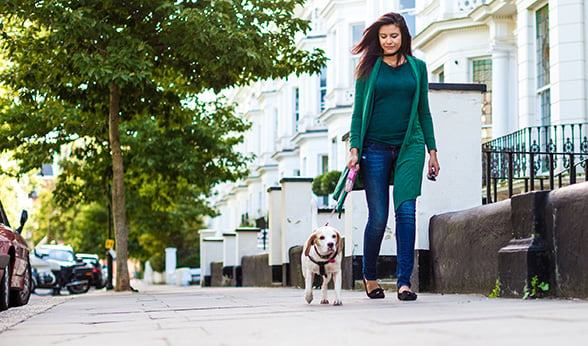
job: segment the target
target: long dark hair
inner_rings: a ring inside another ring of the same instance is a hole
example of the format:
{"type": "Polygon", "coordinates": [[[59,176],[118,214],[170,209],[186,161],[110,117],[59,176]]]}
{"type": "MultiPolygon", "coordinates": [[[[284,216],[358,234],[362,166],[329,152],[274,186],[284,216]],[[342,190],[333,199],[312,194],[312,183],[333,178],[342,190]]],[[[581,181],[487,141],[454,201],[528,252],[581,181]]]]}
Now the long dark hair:
{"type": "Polygon", "coordinates": [[[352,49],[352,54],[362,54],[356,70],[357,78],[368,77],[377,59],[383,56],[383,51],[380,45],[379,38],[379,31],[382,26],[391,24],[396,25],[399,29],[402,37],[401,46],[397,55],[397,62],[400,62],[401,56],[412,56],[411,37],[407,25],[403,16],[397,13],[391,12],[385,14],[380,17],[372,24],[364,30],[362,38],[352,49]]]}

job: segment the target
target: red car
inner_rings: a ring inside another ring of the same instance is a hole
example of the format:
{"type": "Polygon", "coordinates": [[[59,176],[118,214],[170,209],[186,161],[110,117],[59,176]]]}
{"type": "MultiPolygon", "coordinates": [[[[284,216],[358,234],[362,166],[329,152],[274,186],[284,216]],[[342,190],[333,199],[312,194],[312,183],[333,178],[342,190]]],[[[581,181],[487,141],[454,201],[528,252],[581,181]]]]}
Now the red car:
{"type": "Polygon", "coordinates": [[[28,218],[27,212],[23,210],[20,221],[21,225],[16,230],[12,230],[8,221],[4,208],[0,201],[0,311],[8,309],[11,306],[20,306],[28,303],[31,292],[32,277],[31,274],[31,267],[29,261],[29,249],[27,243],[20,234],[28,218]]]}

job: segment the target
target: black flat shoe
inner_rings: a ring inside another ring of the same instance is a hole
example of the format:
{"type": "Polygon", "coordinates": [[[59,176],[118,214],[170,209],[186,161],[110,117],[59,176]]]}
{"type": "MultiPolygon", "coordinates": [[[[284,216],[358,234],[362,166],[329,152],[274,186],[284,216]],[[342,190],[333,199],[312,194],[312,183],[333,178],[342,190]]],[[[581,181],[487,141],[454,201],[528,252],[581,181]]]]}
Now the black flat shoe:
{"type": "Polygon", "coordinates": [[[411,291],[403,291],[402,293],[398,292],[398,299],[402,301],[415,301],[417,298],[417,294],[411,291]]]}
{"type": "Polygon", "coordinates": [[[363,278],[366,295],[371,299],[381,299],[385,298],[384,290],[380,287],[377,288],[369,292],[367,290],[367,282],[364,277],[364,280],[363,278]]]}

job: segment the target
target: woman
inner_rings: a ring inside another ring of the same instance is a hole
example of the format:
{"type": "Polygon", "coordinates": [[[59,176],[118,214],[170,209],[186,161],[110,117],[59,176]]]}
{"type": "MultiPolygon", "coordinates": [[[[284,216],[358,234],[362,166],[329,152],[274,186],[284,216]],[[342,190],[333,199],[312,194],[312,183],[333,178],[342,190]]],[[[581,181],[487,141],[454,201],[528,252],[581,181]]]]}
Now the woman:
{"type": "MultiPolygon", "coordinates": [[[[344,182],[350,169],[357,169],[359,177],[355,187],[361,182],[365,189],[369,213],[364,233],[363,272],[366,293],[371,299],[384,298],[384,292],[377,282],[377,262],[389,212],[389,185],[394,184],[393,195],[396,223],[397,259],[397,295],[399,300],[417,300],[417,295],[410,288],[410,279],[414,264],[415,222],[415,202],[420,193],[425,156],[424,149],[426,144],[429,153],[428,172],[431,180],[440,172],[432,122],[428,102],[428,86],[426,64],[412,56],[411,39],[405,20],[399,13],[388,13],[378,19],[364,31],[362,39],[351,52],[362,55],[357,70],[354,110],[352,116],[350,136],[350,156],[347,167],[340,182],[344,182]]],[[[338,185],[334,198],[339,198],[342,183],[338,185]]]]}

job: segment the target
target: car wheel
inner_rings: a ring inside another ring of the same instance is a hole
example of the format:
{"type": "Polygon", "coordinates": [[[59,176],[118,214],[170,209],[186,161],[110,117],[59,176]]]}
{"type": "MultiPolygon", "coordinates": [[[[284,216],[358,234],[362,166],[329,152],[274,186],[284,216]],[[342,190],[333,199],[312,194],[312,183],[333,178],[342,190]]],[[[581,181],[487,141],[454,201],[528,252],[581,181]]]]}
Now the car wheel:
{"type": "Polygon", "coordinates": [[[90,283],[88,282],[84,283],[82,283],[74,285],[68,286],[67,288],[71,295],[72,294],[80,294],[88,292],[90,288],[90,283]]]}
{"type": "Polygon", "coordinates": [[[0,278],[0,311],[7,310],[9,306],[10,300],[9,302],[10,294],[10,264],[9,262],[5,269],[2,278],[0,278]]]}
{"type": "Polygon", "coordinates": [[[105,287],[106,285],[106,281],[101,278],[98,281],[98,282],[95,286],[96,289],[101,289],[105,287]]]}
{"type": "Polygon", "coordinates": [[[32,282],[31,269],[30,264],[27,267],[24,277],[24,282],[23,289],[18,291],[12,291],[11,293],[10,300],[11,306],[20,306],[25,305],[28,303],[32,290],[32,282]]]}

